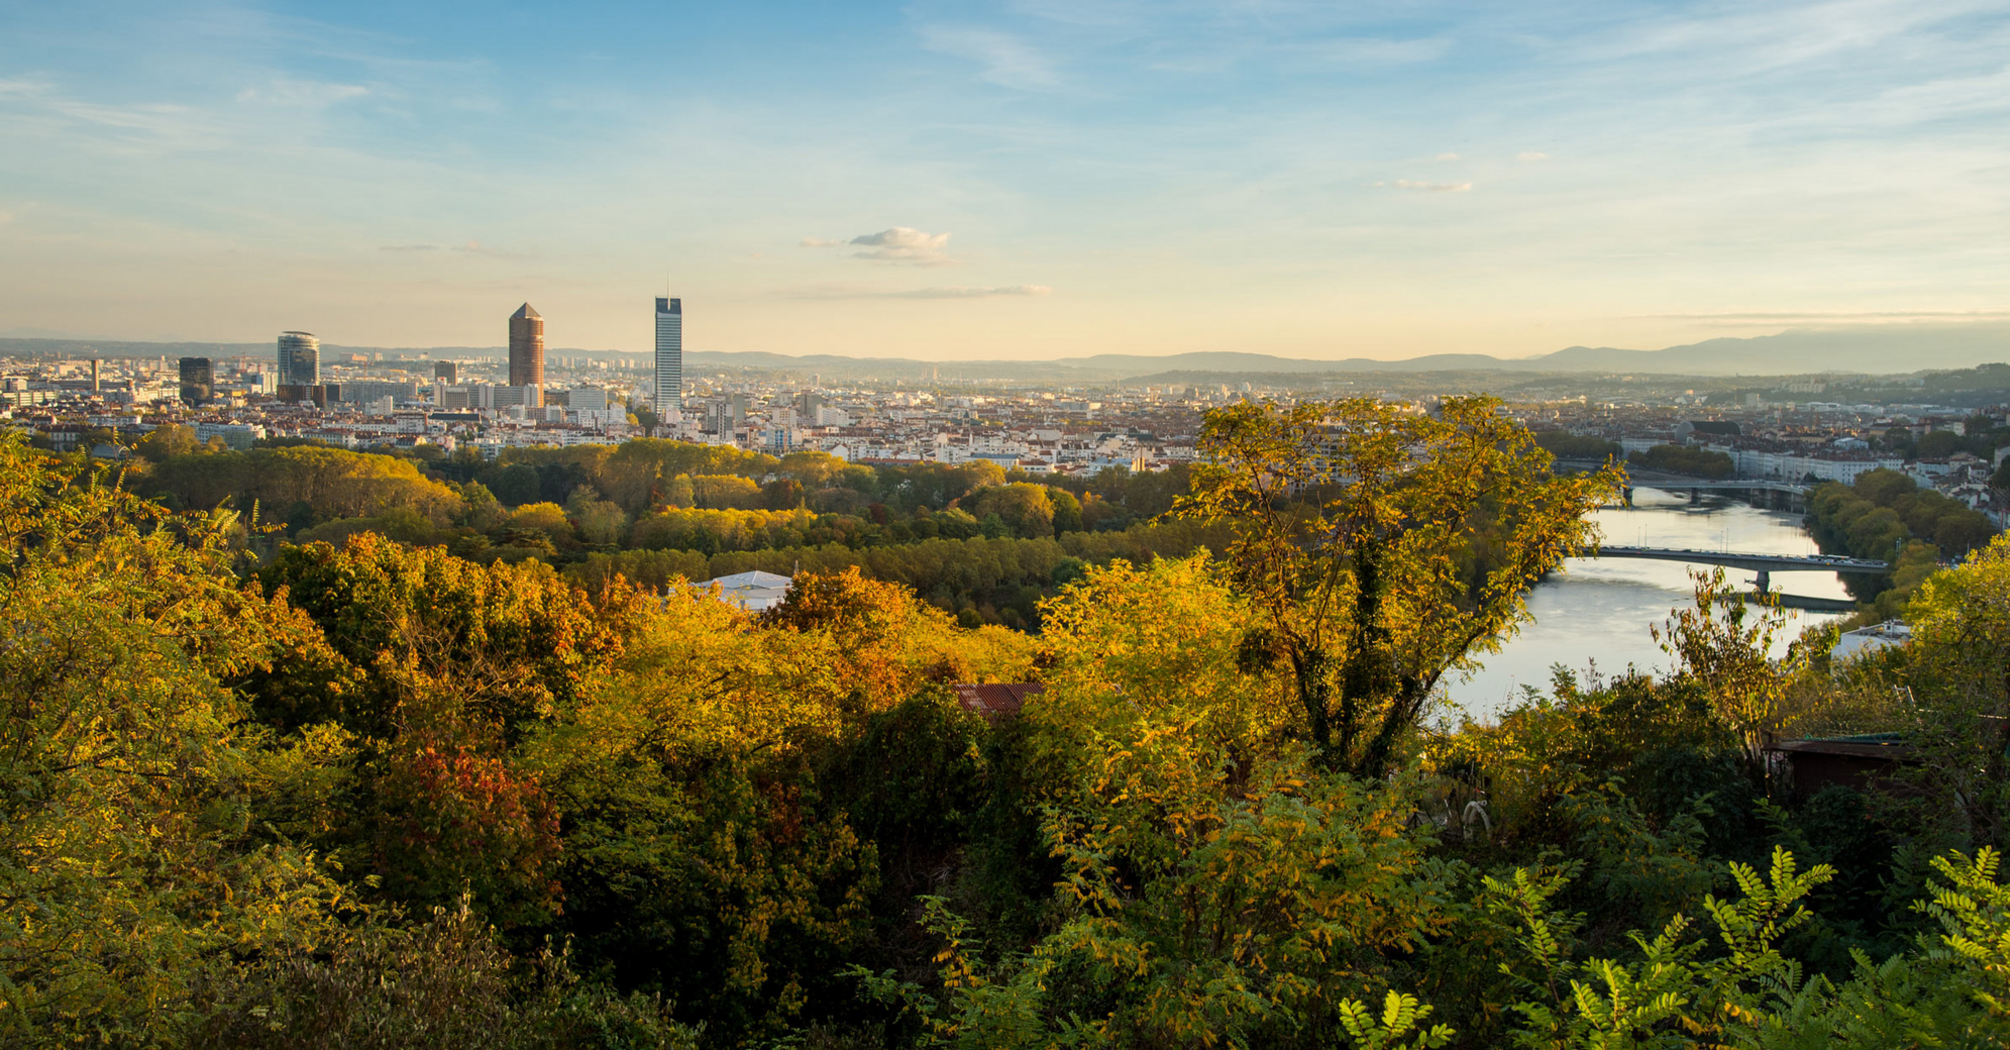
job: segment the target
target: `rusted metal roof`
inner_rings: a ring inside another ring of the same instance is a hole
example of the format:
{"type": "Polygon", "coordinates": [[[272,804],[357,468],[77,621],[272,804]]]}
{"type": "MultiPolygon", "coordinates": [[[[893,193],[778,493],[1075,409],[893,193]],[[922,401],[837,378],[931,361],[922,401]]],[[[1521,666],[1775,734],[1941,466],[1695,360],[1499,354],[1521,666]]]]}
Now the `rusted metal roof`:
{"type": "Polygon", "coordinates": [[[1045,687],[1038,683],[983,683],[979,684],[954,684],[953,688],[962,706],[994,723],[1017,715],[1028,698],[1043,691],[1045,687]]]}
{"type": "Polygon", "coordinates": [[[1895,762],[1912,760],[1918,752],[1915,746],[1895,740],[1880,740],[1860,738],[1838,738],[1834,739],[1804,739],[1780,741],[1769,746],[1765,750],[1796,754],[1816,754],[1845,756],[1895,762]]]}

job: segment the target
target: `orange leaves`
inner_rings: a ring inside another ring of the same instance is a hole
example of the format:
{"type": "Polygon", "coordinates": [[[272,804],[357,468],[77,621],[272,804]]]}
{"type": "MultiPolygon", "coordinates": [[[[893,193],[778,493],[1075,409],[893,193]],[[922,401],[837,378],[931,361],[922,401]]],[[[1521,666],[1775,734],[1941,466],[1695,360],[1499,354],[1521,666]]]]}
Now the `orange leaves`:
{"type": "Polygon", "coordinates": [[[424,746],[394,755],[377,785],[386,818],[378,830],[376,864],[391,890],[407,901],[441,903],[468,887],[503,924],[539,921],[560,910],[556,862],[560,852],[558,813],[535,776],[519,772],[505,759],[456,747],[424,746]]]}

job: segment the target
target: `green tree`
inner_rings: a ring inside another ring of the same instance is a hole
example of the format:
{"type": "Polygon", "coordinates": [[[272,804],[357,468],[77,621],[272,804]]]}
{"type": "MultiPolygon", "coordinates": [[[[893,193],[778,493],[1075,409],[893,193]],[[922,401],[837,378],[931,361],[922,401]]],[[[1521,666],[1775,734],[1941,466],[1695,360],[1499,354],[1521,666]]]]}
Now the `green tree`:
{"type": "Polygon", "coordinates": [[[1056,510],[1048,487],[1024,482],[1003,485],[978,487],[958,500],[958,505],[981,520],[995,513],[1016,536],[1035,538],[1053,535],[1056,510]]]}
{"type": "Polygon", "coordinates": [[[0,680],[0,1040],[12,1044],[161,1046],[205,978],[232,956],[307,947],[333,935],[347,906],[347,893],[313,852],[269,834],[262,802],[289,779],[288,754],[248,721],[249,707],[229,682],[289,660],[313,635],[286,605],[244,592],[231,572],[234,514],[169,514],[91,475],[75,483],[11,437],[0,442],[0,680]]]}
{"type": "Polygon", "coordinates": [[[1766,748],[1783,719],[1782,706],[1789,681],[1805,663],[1805,653],[1797,647],[1786,665],[1776,664],[1772,656],[1774,641],[1785,622],[1774,605],[1762,606],[1756,621],[1747,625],[1751,607],[1726,581],[1721,567],[1709,573],[1692,573],[1695,600],[1693,607],[1678,609],[1666,626],[1651,629],[1658,643],[1676,662],[1676,676],[1697,682],[1717,716],[1740,737],[1747,769],[1756,777],[1764,774],[1766,748]]]}
{"type": "Polygon", "coordinates": [[[1560,478],[1526,429],[1501,414],[1496,399],[1448,398],[1434,414],[1367,398],[1281,407],[1243,403],[1208,414],[1200,442],[1206,462],[1193,470],[1193,494],[1179,504],[1184,514],[1229,524],[1235,535],[1226,556],[1257,617],[1249,648],[1290,667],[1309,737],[1328,764],[1379,775],[1443,675],[1494,649],[1525,615],[1524,593],[1538,578],[1589,544],[1595,534],[1587,514],[1619,484],[1618,469],[1560,478]]]}

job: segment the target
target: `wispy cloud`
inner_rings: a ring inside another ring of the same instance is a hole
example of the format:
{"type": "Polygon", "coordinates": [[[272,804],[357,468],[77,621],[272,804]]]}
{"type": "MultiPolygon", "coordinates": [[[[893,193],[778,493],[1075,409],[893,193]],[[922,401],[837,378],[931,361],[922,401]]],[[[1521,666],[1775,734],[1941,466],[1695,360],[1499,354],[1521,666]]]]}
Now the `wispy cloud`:
{"type": "Polygon", "coordinates": [[[1877,324],[1902,322],[1955,323],[1999,323],[2010,319],[2010,309],[1981,309],[1964,311],[1801,311],[1765,312],[1687,313],[1638,315],[1640,319],[1663,320],[1684,320],[1713,325],[1832,324],[1877,324]]]}
{"type": "Polygon", "coordinates": [[[799,241],[799,247],[808,248],[824,248],[841,246],[844,242],[838,239],[822,238],[811,236],[806,236],[799,241]]]}
{"type": "Polygon", "coordinates": [[[930,51],[976,62],[981,68],[980,77],[995,84],[1018,89],[1044,89],[1056,86],[1060,79],[1047,57],[1018,37],[990,28],[928,25],[920,28],[919,35],[923,47],[930,51]]]}
{"type": "Polygon", "coordinates": [[[276,79],[263,86],[253,86],[242,89],[236,97],[239,102],[255,102],[286,106],[324,106],[369,95],[370,89],[362,85],[323,82],[291,79],[276,79]]]}
{"type": "Polygon", "coordinates": [[[852,238],[848,243],[865,249],[851,253],[854,258],[929,266],[949,265],[955,261],[945,252],[950,233],[933,234],[907,227],[893,227],[885,230],[852,238]]]}
{"type": "Polygon", "coordinates": [[[924,288],[884,294],[889,298],[939,299],[958,299],[1008,297],[1033,297],[1049,295],[1052,291],[1052,287],[1041,285],[1016,285],[1012,286],[984,287],[952,286],[924,288]]]}
{"type": "Polygon", "coordinates": [[[1403,65],[1433,61],[1445,54],[1451,42],[1446,38],[1393,39],[1380,37],[1344,37],[1318,41],[1302,46],[1322,58],[1352,67],[1373,67],[1403,65]]]}
{"type": "Polygon", "coordinates": [[[60,90],[56,84],[45,80],[0,79],[0,130],[16,135],[31,134],[61,137],[83,134],[126,152],[139,148],[195,149],[216,148],[227,145],[231,134],[222,120],[178,104],[148,103],[122,106],[91,102],[60,90]]]}
{"type": "Polygon", "coordinates": [[[1473,182],[1438,183],[1405,179],[1376,182],[1376,186],[1403,190],[1440,193],[1458,193],[1471,191],[1474,187],[1473,182]]]}
{"type": "Polygon", "coordinates": [[[970,299],[1047,296],[1054,290],[1045,285],[1014,285],[990,287],[962,286],[940,286],[901,290],[885,290],[840,286],[818,286],[785,290],[781,294],[787,298],[811,299],[970,299]]]}
{"type": "Polygon", "coordinates": [[[1462,159],[1461,154],[1454,152],[1444,152],[1436,155],[1435,159],[1439,161],[1453,161],[1462,159]]]}
{"type": "Polygon", "coordinates": [[[470,240],[463,243],[454,245],[418,244],[386,245],[378,247],[378,251],[401,253],[421,253],[441,251],[448,251],[499,258],[516,259],[525,257],[519,253],[504,251],[489,247],[476,240],[470,240]]]}
{"type": "Polygon", "coordinates": [[[1543,152],[1530,150],[1521,152],[1517,155],[1517,159],[1524,162],[1538,162],[1550,159],[1549,155],[1543,152]]]}

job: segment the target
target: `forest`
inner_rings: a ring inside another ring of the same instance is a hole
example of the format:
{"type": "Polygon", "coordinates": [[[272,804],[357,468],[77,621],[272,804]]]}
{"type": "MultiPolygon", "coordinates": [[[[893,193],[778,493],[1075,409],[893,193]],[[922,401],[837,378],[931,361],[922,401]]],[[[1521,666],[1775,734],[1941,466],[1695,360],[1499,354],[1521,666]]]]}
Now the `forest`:
{"type": "Polygon", "coordinates": [[[1961,559],[1989,543],[1996,530],[1985,515],[1934,490],[1922,488],[1910,477],[1888,469],[1865,472],[1848,485],[1828,481],[1818,485],[1808,495],[1807,528],[1824,552],[1886,561],[1894,567],[1889,574],[1870,575],[1846,574],[1843,579],[1851,594],[1864,605],[1851,624],[1874,623],[1899,617],[1914,594],[1945,562],[1961,559]]]}
{"type": "Polygon", "coordinates": [[[1038,627],[1038,606],[1087,561],[1191,554],[1201,542],[1196,530],[1159,521],[1187,486],[1187,470],[1135,474],[1119,466],[1088,477],[1035,477],[985,461],[871,467],[849,464],[818,451],[779,456],[644,437],[618,445],[508,449],[491,462],[471,450],[388,455],[283,441],[245,451],[198,445],[187,428],[164,427],[139,444],[127,487],[175,509],[237,508],[250,524],[281,526],[258,534],[261,544],[333,542],[367,531],[415,546],[440,546],[469,561],[544,560],[587,587],[616,573],[660,587],[676,575],[700,581],[757,567],[785,573],[795,566],[862,566],[875,578],[901,581],[964,623],[1038,627]]]}
{"type": "Polygon", "coordinates": [[[482,466],[460,479],[292,449],[171,453],[129,472],[0,442],[0,604],[0,1045],[157,1047],[1200,1048],[1997,1047],[2010,1040],[2010,895],[1999,868],[2010,816],[2010,539],[1925,574],[1903,604],[1912,641],[1840,662],[1819,630],[1772,658],[1780,618],[1707,575],[1658,632],[1673,669],[1663,675],[1569,672],[1484,723],[1443,707],[1439,685],[1485,659],[1526,617],[1527,588],[1594,537],[1588,516],[1623,480],[1619,468],[1558,477],[1536,439],[1481,397],[1418,414],[1371,400],[1233,407],[1208,416],[1200,462],[1170,491],[1068,488],[933,471],[859,492],[909,528],[978,493],[977,535],[917,539],[942,560],[1049,549],[1034,632],[962,616],[876,565],[808,551],[879,553],[892,545],[742,546],[688,562],[626,541],[642,521],[694,512],[768,513],[759,530],[814,529],[823,481],[805,479],[798,507],[698,507],[699,478],[766,476],[774,467],[597,450],[585,477],[543,478],[579,450],[482,466]],[[623,515],[614,549],[515,558],[467,519],[479,485],[505,517],[584,487],[623,515]],[[686,583],[700,563],[805,551],[786,601],[755,616],[686,583]],[[1902,758],[1880,777],[1809,785],[1781,757],[1779,740],[1840,736],[1888,742],[1902,758]],[[1125,509],[1125,528],[1038,534],[1031,496],[981,497],[1019,484],[1125,509]],[[330,478],[348,477],[358,520],[406,509],[453,540],[364,526],[314,534],[330,478]],[[1017,715],[973,714],[952,685],[1038,682],[1017,715]],[[1124,545],[1146,528],[1185,531],[1179,553],[1124,545]],[[214,475],[177,462],[219,456],[214,475]]]}

